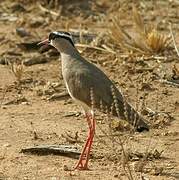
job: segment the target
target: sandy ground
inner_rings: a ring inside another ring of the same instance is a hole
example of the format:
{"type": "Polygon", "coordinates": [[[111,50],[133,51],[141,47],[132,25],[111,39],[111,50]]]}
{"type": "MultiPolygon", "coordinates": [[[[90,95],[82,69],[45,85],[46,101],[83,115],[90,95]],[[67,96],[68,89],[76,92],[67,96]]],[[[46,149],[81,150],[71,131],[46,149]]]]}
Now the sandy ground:
{"type": "MultiPolygon", "coordinates": [[[[27,60],[35,57],[39,58],[43,56],[49,60],[48,63],[25,66],[21,85],[17,84],[17,80],[8,65],[0,65],[0,179],[4,180],[9,179],[20,179],[39,180],[43,179],[56,180],[61,180],[75,179],[86,180],[99,179],[103,180],[118,179],[128,179],[123,168],[124,162],[120,142],[122,141],[126,153],[129,158],[128,164],[130,167],[133,179],[169,180],[179,179],[179,92],[178,87],[161,83],[156,77],[156,74],[170,76],[172,72],[173,65],[178,65],[178,60],[175,55],[171,55],[172,61],[160,62],[160,66],[156,66],[157,62],[154,58],[147,61],[156,67],[151,71],[136,71],[136,68],[141,67],[135,60],[129,61],[121,56],[93,49],[88,49],[83,50],[82,55],[88,59],[106,72],[106,73],[116,84],[123,91],[129,102],[134,105],[139,104],[144,101],[147,108],[160,113],[152,116],[145,113],[145,118],[151,123],[151,128],[149,132],[139,133],[132,133],[118,121],[114,120],[114,124],[111,132],[108,126],[107,117],[98,112],[96,117],[97,127],[91,158],[89,164],[90,171],[68,171],[68,168],[73,168],[78,159],[57,155],[41,155],[20,153],[22,148],[38,145],[51,145],[66,144],[78,147],[80,151],[87,136],[87,125],[85,119],[81,113],[81,110],[70,98],[49,100],[52,94],[66,92],[61,73],[61,64],[58,56],[54,56],[49,59],[49,54],[42,55],[37,52],[24,52],[15,45],[22,42],[29,42],[42,39],[47,36],[50,31],[68,28],[79,30],[80,28],[88,30],[93,33],[107,31],[107,23],[110,17],[118,11],[119,7],[123,7],[121,15],[122,22],[131,25],[130,12],[131,2],[127,3],[120,3],[113,1],[101,1],[97,3],[90,1],[83,3],[63,1],[61,3],[62,10],[60,18],[45,12],[41,10],[35,1],[23,3],[19,6],[20,1],[4,1],[0,3],[0,11],[1,17],[6,17],[7,19],[0,18],[0,37],[1,41],[0,52],[0,59],[6,58],[12,60],[27,60]],[[21,38],[16,33],[16,28],[24,27],[32,36],[21,38]],[[70,134],[73,138],[77,132],[78,136],[74,141],[70,141],[66,133],[70,134]],[[141,153],[151,155],[147,159],[137,156],[141,153]],[[144,168],[140,173],[140,166],[144,168]]],[[[138,4],[144,16],[145,21],[154,20],[159,22],[161,29],[165,26],[168,21],[173,22],[173,29],[176,33],[176,40],[179,45],[179,36],[177,2],[159,1],[146,3],[144,1],[138,4]]],[[[52,7],[52,12],[57,12],[57,8],[52,7]]],[[[162,31],[169,32],[167,28],[162,31]]]]}

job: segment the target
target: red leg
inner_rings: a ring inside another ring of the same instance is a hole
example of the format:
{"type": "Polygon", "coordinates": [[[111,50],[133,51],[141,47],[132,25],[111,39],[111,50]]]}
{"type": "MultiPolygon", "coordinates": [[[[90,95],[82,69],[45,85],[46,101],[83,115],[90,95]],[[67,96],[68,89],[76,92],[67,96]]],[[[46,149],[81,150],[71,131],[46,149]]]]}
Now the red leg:
{"type": "Polygon", "coordinates": [[[87,139],[83,149],[79,160],[75,168],[76,169],[83,170],[87,170],[88,168],[88,163],[90,155],[91,146],[92,146],[93,139],[95,132],[95,120],[93,116],[91,115],[86,114],[86,116],[89,128],[88,138],[87,139]]]}

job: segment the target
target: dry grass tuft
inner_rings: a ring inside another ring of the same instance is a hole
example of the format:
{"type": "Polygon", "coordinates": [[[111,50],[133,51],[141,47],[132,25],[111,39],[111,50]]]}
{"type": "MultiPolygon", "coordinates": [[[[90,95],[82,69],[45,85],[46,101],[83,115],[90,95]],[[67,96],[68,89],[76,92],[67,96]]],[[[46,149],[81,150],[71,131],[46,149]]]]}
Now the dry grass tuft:
{"type": "Polygon", "coordinates": [[[177,64],[174,64],[172,69],[173,73],[173,78],[175,79],[179,79],[179,64],[177,67],[177,64]]]}
{"type": "Polygon", "coordinates": [[[12,62],[8,62],[8,66],[9,66],[11,71],[15,77],[17,82],[20,83],[21,83],[23,75],[24,75],[25,70],[24,66],[23,61],[19,63],[15,62],[11,63],[12,62]]]}
{"type": "Polygon", "coordinates": [[[135,29],[133,35],[129,34],[120,24],[119,20],[116,19],[118,18],[113,18],[112,22],[112,26],[110,28],[111,36],[113,40],[123,48],[129,50],[142,53],[149,54],[159,53],[165,51],[169,46],[171,42],[171,38],[168,36],[158,31],[157,27],[150,25],[148,26],[144,25],[143,19],[142,18],[136,7],[133,7],[133,17],[135,29]]]}

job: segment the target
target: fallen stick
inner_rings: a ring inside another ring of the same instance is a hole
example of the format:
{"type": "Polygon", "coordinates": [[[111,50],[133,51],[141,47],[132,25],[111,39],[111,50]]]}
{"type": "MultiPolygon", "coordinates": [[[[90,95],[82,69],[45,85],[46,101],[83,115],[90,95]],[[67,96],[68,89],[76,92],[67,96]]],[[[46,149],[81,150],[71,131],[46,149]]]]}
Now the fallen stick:
{"type": "Polygon", "coordinates": [[[77,147],[70,145],[36,145],[38,146],[23,148],[21,149],[20,153],[26,153],[30,154],[45,155],[51,154],[65,156],[77,159],[78,158],[79,158],[80,153],[77,147]]]}

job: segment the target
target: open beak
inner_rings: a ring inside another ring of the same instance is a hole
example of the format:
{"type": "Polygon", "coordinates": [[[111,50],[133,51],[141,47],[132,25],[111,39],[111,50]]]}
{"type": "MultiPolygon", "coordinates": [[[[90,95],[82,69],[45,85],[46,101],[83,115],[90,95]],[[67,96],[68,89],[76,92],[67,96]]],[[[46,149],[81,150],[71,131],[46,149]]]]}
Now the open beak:
{"type": "Polygon", "coordinates": [[[48,39],[46,39],[42,41],[37,44],[38,45],[49,45],[50,43],[48,39]]]}

